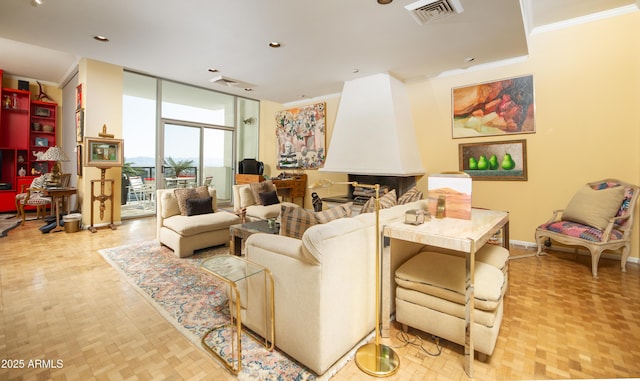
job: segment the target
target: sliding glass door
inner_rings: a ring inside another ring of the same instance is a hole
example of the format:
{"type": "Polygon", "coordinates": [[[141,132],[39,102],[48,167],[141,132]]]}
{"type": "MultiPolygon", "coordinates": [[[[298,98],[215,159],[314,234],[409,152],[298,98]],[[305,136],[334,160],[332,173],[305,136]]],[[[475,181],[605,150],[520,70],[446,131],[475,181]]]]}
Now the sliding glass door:
{"type": "Polygon", "coordinates": [[[231,200],[231,188],[233,181],[234,133],[233,129],[221,127],[182,122],[163,122],[164,135],[163,154],[163,168],[162,172],[163,180],[162,188],[173,188],[192,187],[206,183],[216,187],[218,200],[223,203],[231,200]]]}
{"type": "Polygon", "coordinates": [[[234,131],[229,129],[215,128],[203,128],[203,154],[202,173],[204,181],[208,178],[211,183],[216,189],[219,202],[231,202],[232,188],[234,181],[234,131]]]}
{"type": "Polygon", "coordinates": [[[200,142],[201,128],[194,125],[173,123],[163,123],[164,136],[162,173],[163,181],[162,188],[177,188],[194,187],[200,183],[199,179],[200,147],[200,142]]]}
{"type": "MultiPolygon", "coordinates": [[[[232,187],[237,162],[245,158],[258,158],[258,148],[260,103],[258,101],[125,71],[123,104],[124,108],[123,133],[125,140],[125,158],[126,166],[133,176],[141,176],[146,184],[160,189],[170,187],[188,187],[207,183],[215,187],[220,206],[232,202],[232,187]]],[[[155,213],[155,200],[147,200],[143,210],[136,200],[126,201],[122,208],[123,219],[155,213]]]]}

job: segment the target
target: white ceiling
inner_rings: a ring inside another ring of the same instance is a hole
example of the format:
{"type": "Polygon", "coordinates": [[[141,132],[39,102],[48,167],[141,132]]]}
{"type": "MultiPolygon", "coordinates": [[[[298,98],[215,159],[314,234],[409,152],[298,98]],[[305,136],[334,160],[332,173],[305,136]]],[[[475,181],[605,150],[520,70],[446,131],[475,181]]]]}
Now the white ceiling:
{"type": "Polygon", "coordinates": [[[0,5],[0,67],[9,75],[34,79],[58,85],[64,82],[75,69],[80,58],[85,57],[121,66],[139,72],[257,99],[286,103],[340,92],[344,81],[386,71],[404,81],[433,76],[443,72],[527,55],[527,34],[539,27],[597,13],[620,9],[637,11],[639,0],[460,0],[464,11],[424,25],[419,25],[404,7],[416,0],[396,0],[387,5],[378,5],[375,0],[258,0],[229,1],[217,0],[45,0],[44,5],[33,7],[30,0],[1,0],[0,5]],[[218,69],[220,75],[247,83],[238,87],[230,87],[208,82],[216,75],[207,71],[211,68],[218,69]],[[110,41],[102,44],[92,38],[96,35],[107,36],[110,41]],[[283,45],[278,50],[268,47],[269,41],[278,41],[283,45]],[[468,57],[475,58],[471,65],[464,60],[468,57]],[[244,86],[250,86],[254,91],[246,92],[244,86]]]}

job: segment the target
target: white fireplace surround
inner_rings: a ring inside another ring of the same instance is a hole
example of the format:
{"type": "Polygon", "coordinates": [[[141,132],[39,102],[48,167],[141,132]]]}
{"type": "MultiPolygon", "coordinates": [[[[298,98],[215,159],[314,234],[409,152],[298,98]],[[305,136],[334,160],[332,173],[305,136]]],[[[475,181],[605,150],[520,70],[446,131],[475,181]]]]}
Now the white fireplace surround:
{"type": "Polygon", "coordinates": [[[403,83],[385,72],[345,82],[340,100],[336,119],[324,166],[320,171],[353,174],[398,176],[416,176],[425,174],[417,144],[413,121],[406,89],[403,83]]]}

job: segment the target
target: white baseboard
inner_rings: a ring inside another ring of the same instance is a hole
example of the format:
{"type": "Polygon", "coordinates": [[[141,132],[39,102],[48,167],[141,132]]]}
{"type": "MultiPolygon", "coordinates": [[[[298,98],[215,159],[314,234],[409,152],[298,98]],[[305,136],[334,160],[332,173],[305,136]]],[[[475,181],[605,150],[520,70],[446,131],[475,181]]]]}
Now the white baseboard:
{"type": "MultiPolygon", "coordinates": [[[[589,251],[583,248],[577,248],[561,246],[552,245],[550,249],[556,251],[571,253],[576,253],[582,255],[590,256],[589,251]]],[[[525,249],[537,250],[537,244],[533,242],[513,240],[510,240],[510,245],[515,246],[519,246],[525,249]]],[[[621,255],[604,252],[600,257],[611,259],[615,259],[620,260],[621,255]]],[[[627,261],[631,263],[640,263],[640,258],[630,256],[627,261]]]]}

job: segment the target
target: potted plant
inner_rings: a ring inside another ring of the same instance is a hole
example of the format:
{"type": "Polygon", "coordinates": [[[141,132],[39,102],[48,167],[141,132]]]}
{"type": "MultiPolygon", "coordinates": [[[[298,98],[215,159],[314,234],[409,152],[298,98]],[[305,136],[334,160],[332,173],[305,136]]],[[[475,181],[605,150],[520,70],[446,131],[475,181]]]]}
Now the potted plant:
{"type": "Polygon", "coordinates": [[[166,157],[164,165],[173,169],[175,177],[179,177],[184,171],[194,166],[194,161],[185,159],[183,160],[177,160],[177,161],[170,157],[166,157]]]}

